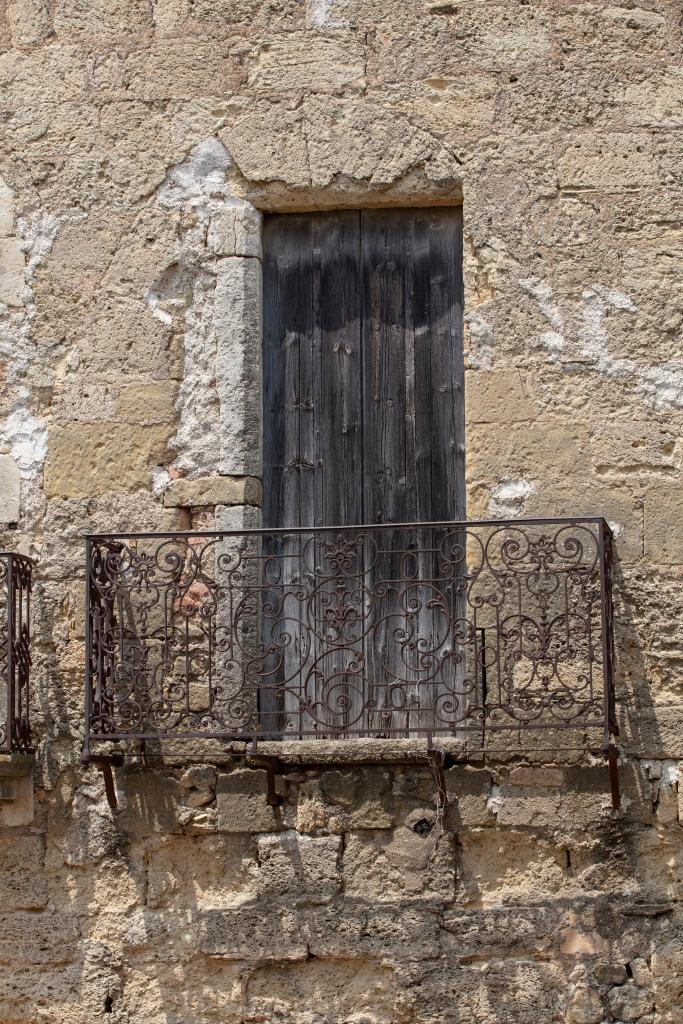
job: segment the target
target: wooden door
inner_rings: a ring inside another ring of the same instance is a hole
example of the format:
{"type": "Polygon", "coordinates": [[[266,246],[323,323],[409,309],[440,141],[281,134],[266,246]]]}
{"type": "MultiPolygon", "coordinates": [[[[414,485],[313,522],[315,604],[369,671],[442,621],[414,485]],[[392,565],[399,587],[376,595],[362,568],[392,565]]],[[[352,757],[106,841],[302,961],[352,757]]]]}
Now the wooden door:
{"type": "MultiPolygon", "coordinates": [[[[271,528],[462,520],[465,514],[462,318],[462,238],[460,209],[430,208],[271,215],[264,225],[264,412],[263,523],[271,528]]],[[[287,686],[296,687],[296,668],[315,659],[316,651],[299,635],[300,613],[289,607],[283,615],[294,638],[287,652],[274,655],[274,671],[285,688],[284,702],[272,699],[277,687],[271,687],[265,703],[281,713],[287,705],[287,686]]],[[[289,581],[313,571],[314,558],[306,535],[271,540],[268,553],[289,581]]],[[[364,686],[370,686],[401,669],[387,663],[392,612],[364,644],[364,686]]],[[[371,591],[374,579],[397,579],[405,569],[406,532],[381,532],[382,554],[364,581],[371,591]]],[[[344,675],[342,651],[329,651],[322,675],[344,675]]],[[[434,573],[433,555],[421,554],[420,574],[428,579],[434,573]]],[[[417,547],[429,549],[429,538],[423,530],[417,547]]],[[[369,732],[380,726],[364,721],[369,732]]]]}

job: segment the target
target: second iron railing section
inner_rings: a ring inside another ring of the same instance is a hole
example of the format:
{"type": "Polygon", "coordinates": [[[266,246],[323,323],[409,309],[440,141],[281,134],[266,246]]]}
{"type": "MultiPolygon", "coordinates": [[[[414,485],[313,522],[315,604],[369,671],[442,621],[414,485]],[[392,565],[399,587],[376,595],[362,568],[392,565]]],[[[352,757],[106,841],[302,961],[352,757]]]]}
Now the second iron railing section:
{"type": "Polygon", "coordinates": [[[0,753],[26,753],[31,750],[32,740],[29,710],[31,653],[31,597],[33,564],[30,559],[12,552],[0,552],[0,753]]]}

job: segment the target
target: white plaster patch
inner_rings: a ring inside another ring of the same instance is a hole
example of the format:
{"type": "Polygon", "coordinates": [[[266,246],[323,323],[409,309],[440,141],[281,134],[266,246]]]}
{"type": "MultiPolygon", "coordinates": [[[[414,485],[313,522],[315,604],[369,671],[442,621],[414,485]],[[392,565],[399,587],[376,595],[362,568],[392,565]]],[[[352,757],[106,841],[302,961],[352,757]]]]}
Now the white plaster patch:
{"type": "Polygon", "coordinates": [[[552,361],[556,360],[566,347],[564,318],[554,300],[551,287],[537,276],[520,280],[521,287],[535,299],[541,311],[553,330],[541,333],[538,339],[540,344],[550,352],[552,361]]]}
{"type": "Polygon", "coordinates": [[[173,321],[173,316],[168,311],[162,307],[162,302],[166,302],[166,297],[161,294],[157,289],[150,289],[145,296],[145,302],[154,317],[166,326],[171,326],[173,321]]]}
{"type": "Polygon", "coordinates": [[[164,467],[158,466],[153,468],[152,473],[152,490],[154,495],[158,498],[162,496],[166,490],[171,479],[171,477],[167,470],[164,467]]]}
{"type": "Polygon", "coordinates": [[[217,138],[211,137],[198,143],[183,161],[168,172],[164,181],[157,190],[157,199],[165,207],[178,207],[188,204],[192,205],[203,204],[209,199],[223,197],[228,194],[226,172],[231,163],[231,159],[224,145],[217,138]]]}
{"type": "Polygon", "coordinates": [[[331,18],[331,10],[333,0],[308,0],[307,21],[309,27],[333,29],[342,28],[346,28],[350,25],[347,19],[343,19],[335,20],[331,18]]]}
{"type": "Polygon", "coordinates": [[[468,354],[468,361],[472,367],[484,370],[492,369],[494,360],[494,330],[492,325],[476,312],[471,312],[463,318],[469,329],[470,343],[468,354]]]}
{"type": "Polygon", "coordinates": [[[650,779],[657,779],[661,780],[662,784],[667,784],[674,788],[679,785],[680,777],[680,767],[678,762],[673,760],[659,760],[643,759],[641,762],[642,767],[646,770],[650,779]]]}
{"type": "Polygon", "coordinates": [[[635,314],[637,310],[630,298],[620,291],[599,285],[593,285],[581,294],[584,302],[583,323],[581,331],[582,355],[592,363],[597,372],[615,379],[627,381],[643,398],[658,411],[671,406],[683,408],[683,360],[670,360],[655,366],[644,366],[632,360],[613,356],[609,351],[609,338],[605,322],[610,308],[635,314]]]}
{"type": "MultiPolygon", "coordinates": [[[[44,422],[36,417],[24,406],[18,406],[5,421],[0,429],[0,442],[8,447],[12,456],[17,463],[24,478],[33,478],[41,471],[47,450],[47,430],[44,422]]],[[[28,401],[28,389],[24,389],[24,393],[19,400],[28,401]]]]}
{"type": "Polygon", "coordinates": [[[500,786],[493,783],[490,796],[487,798],[486,807],[496,816],[502,809],[504,805],[504,799],[502,795],[502,791],[500,786]]]}
{"type": "Polygon", "coordinates": [[[489,514],[494,518],[514,518],[523,515],[529,496],[537,489],[530,481],[521,478],[517,479],[507,478],[493,488],[488,507],[489,514]]]}
{"type": "Polygon", "coordinates": [[[13,409],[0,426],[0,441],[7,447],[18,464],[24,480],[34,478],[41,472],[47,449],[47,430],[45,422],[30,411],[31,391],[27,381],[27,374],[36,356],[36,346],[32,336],[32,324],[36,314],[33,290],[37,269],[49,254],[61,224],[65,222],[84,220],[87,215],[81,211],[73,210],[62,213],[36,212],[29,218],[21,218],[16,222],[22,249],[27,256],[24,272],[25,285],[22,296],[23,309],[10,311],[5,307],[0,308],[0,354],[7,359],[6,380],[12,387],[13,409]]]}

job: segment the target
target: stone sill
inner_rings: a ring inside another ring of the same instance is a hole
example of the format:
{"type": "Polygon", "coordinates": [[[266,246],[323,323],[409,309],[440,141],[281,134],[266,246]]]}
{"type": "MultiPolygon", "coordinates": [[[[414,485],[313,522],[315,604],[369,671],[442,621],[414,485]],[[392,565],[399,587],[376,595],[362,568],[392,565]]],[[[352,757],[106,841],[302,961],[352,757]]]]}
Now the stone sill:
{"type": "MultiPolygon", "coordinates": [[[[251,742],[234,741],[228,742],[191,740],[161,749],[153,754],[150,750],[141,760],[138,752],[117,744],[95,744],[93,755],[127,752],[127,763],[143,763],[150,767],[182,767],[193,764],[227,765],[239,760],[256,767],[263,758],[277,758],[282,768],[309,768],[371,765],[429,764],[427,739],[389,739],[358,738],[354,739],[266,740],[259,741],[255,751],[251,742]]],[[[539,749],[515,745],[484,751],[480,748],[468,750],[464,741],[448,737],[433,737],[432,749],[463,765],[481,766],[485,764],[515,765],[522,763],[536,766],[605,764],[597,743],[589,748],[562,749],[561,745],[539,749]]]]}
{"type": "MultiPolygon", "coordinates": [[[[391,738],[387,739],[357,738],[353,739],[328,739],[259,741],[254,760],[258,761],[259,756],[277,757],[283,765],[300,766],[371,764],[391,764],[423,762],[429,764],[427,740],[423,739],[409,739],[391,738]]],[[[481,754],[467,754],[464,743],[460,740],[444,737],[433,741],[432,749],[468,761],[481,759],[481,754]]],[[[244,750],[247,760],[251,760],[251,745],[246,743],[244,750]]]]}

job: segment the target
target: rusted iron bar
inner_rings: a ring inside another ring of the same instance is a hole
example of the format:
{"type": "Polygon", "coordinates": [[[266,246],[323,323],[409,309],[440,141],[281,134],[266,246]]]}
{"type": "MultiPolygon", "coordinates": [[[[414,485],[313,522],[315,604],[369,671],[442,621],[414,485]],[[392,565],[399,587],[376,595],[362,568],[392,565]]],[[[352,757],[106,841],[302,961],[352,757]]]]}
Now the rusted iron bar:
{"type": "Polygon", "coordinates": [[[124,758],[123,754],[114,754],[112,755],[96,755],[91,757],[89,761],[96,766],[103,776],[106,797],[110,808],[115,812],[118,808],[118,803],[112,768],[115,767],[121,767],[124,763],[124,758]]]}

